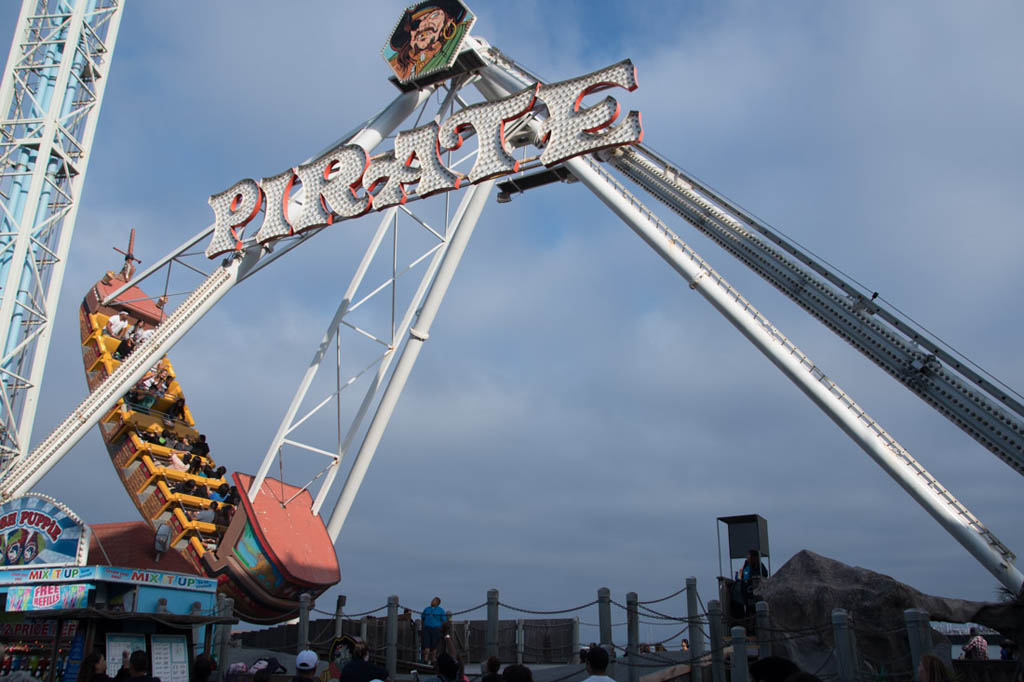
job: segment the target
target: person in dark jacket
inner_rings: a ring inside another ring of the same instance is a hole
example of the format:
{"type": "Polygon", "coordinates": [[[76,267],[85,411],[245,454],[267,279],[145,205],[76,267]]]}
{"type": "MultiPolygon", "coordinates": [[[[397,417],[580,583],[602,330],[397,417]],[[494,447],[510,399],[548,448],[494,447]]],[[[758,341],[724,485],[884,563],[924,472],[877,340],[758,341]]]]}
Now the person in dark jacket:
{"type": "Polygon", "coordinates": [[[121,682],[128,679],[127,658],[128,658],[126,651],[122,657],[122,666],[115,678],[109,677],[106,673],[106,661],[105,654],[98,650],[96,650],[86,656],[80,666],[76,682],[121,682]]]}
{"type": "Polygon", "coordinates": [[[486,672],[481,679],[481,682],[501,682],[502,676],[498,674],[501,667],[501,663],[497,656],[490,656],[485,663],[486,672]]]}
{"type": "Polygon", "coordinates": [[[131,653],[128,660],[128,682],[160,682],[160,679],[150,675],[150,660],[148,654],[144,651],[138,650],[131,653]]]}
{"type": "Polygon", "coordinates": [[[369,650],[366,644],[358,641],[353,649],[352,659],[342,668],[341,679],[347,682],[370,682],[374,680],[388,680],[388,674],[386,669],[373,665],[369,660],[369,650]]]}
{"type": "Polygon", "coordinates": [[[213,663],[210,657],[206,654],[199,654],[195,659],[193,665],[192,677],[190,682],[208,682],[213,670],[213,663]]]}

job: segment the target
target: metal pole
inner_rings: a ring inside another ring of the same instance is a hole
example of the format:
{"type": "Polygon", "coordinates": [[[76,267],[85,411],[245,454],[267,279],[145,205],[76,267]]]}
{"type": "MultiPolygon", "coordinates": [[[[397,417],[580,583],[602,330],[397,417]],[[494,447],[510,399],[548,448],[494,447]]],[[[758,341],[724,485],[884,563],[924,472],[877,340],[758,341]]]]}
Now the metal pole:
{"type": "MultiPolygon", "coordinates": [[[[229,655],[231,632],[231,623],[224,623],[217,626],[220,633],[219,659],[218,666],[221,671],[221,680],[226,682],[229,666],[229,655]]],[[[225,597],[221,603],[221,609],[220,614],[222,617],[229,618],[233,617],[233,599],[225,597]]]]}
{"type": "Polygon", "coordinates": [[[566,161],[565,166],[589,189],[646,242],[700,294],[731,323],[906,491],[1005,586],[1015,593],[1020,590],[1024,575],[1016,566],[1007,562],[989,543],[987,535],[979,534],[938,490],[938,484],[914,458],[806,355],[790,341],[687,245],[670,234],[663,232],[656,221],[633,202],[632,196],[621,193],[588,158],[576,157],[566,161]]]}
{"type": "Polygon", "coordinates": [[[416,620],[412,622],[412,627],[414,635],[414,660],[419,661],[421,660],[422,650],[422,630],[421,632],[422,624],[422,620],[416,620]]]}
{"type": "Polygon", "coordinates": [[[581,646],[580,639],[580,617],[577,615],[573,622],[573,648],[568,662],[573,663],[577,662],[581,646]]]}
{"type": "Polygon", "coordinates": [[[364,643],[367,641],[368,631],[368,616],[363,616],[360,621],[360,638],[364,643]]]}
{"type": "Polygon", "coordinates": [[[341,637],[343,633],[343,610],[347,601],[346,595],[338,595],[336,603],[335,621],[334,628],[334,637],[337,638],[341,637]]]}
{"type": "Polygon", "coordinates": [[[525,645],[525,639],[524,620],[520,618],[516,622],[516,641],[517,645],[516,656],[516,662],[518,665],[522,665],[524,661],[525,645]]]}
{"type": "Polygon", "coordinates": [[[698,604],[697,581],[695,577],[687,577],[686,582],[687,622],[687,629],[690,648],[690,661],[697,660],[704,654],[704,641],[698,604]]]}
{"type": "Polygon", "coordinates": [[[734,626],[731,630],[732,649],[731,666],[731,682],[748,682],[748,671],[747,648],[746,630],[741,626],[734,626]]]}
{"type": "Polygon", "coordinates": [[[610,589],[602,586],[598,591],[599,627],[599,644],[603,647],[609,648],[612,652],[612,630],[610,606],[610,589]]]}
{"type": "Polygon", "coordinates": [[[466,208],[456,226],[449,246],[414,327],[409,330],[409,338],[399,359],[354,461],[327,526],[329,537],[336,541],[393,412],[419,354],[429,335],[430,328],[448,288],[494,184],[494,180],[488,180],[470,188],[464,200],[466,208]]]}
{"type": "MultiPolygon", "coordinates": [[[[792,343],[686,244],[658,224],[657,218],[640,205],[621,185],[617,188],[606,172],[585,156],[566,160],[564,166],[614,212],[710,303],[763,353],[909,494],[1008,589],[1015,593],[1020,592],[1024,574],[1004,556],[1002,546],[989,531],[979,532],[980,522],[958,503],[951,504],[951,495],[909,453],[809,358],[792,343]]],[[[502,67],[491,65],[480,70],[482,80],[474,84],[487,99],[504,97],[532,83],[502,67]]]]}
{"type": "MultiPolygon", "coordinates": [[[[719,600],[710,600],[708,604],[708,612],[711,662],[712,672],[712,682],[726,682],[723,651],[724,645],[722,614],[721,606],[719,600]]],[[[691,680],[693,673],[691,668],[691,680]]]]}
{"type": "Polygon", "coordinates": [[[297,646],[297,652],[305,650],[309,648],[309,614],[312,600],[309,593],[301,593],[299,600],[299,616],[297,646]]]}
{"type": "Polygon", "coordinates": [[[833,609],[832,614],[832,622],[838,671],[840,682],[854,682],[856,668],[847,611],[843,609],[833,609]]]}
{"type": "Polygon", "coordinates": [[[498,589],[491,589],[487,591],[487,613],[486,646],[486,656],[498,656],[498,636],[499,614],[498,610],[499,594],[498,589]]]}
{"type": "Polygon", "coordinates": [[[398,608],[399,606],[399,599],[397,595],[390,595],[387,600],[386,644],[386,663],[389,677],[395,680],[397,673],[398,608]]]}
{"type": "Polygon", "coordinates": [[[771,655],[771,637],[769,631],[770,627],[769,622],[769,605],[763,601],[759,601],[755,603],[756,617],[756,632],[758,644],[758,658],[764,658],[771,655]]]}
{"type": "MultiPolygon", "coordinates": [[[[213,625],[211,636],[207,640],[207,646],[214,657],[218,659],[221,655],[223,636],[223,630],[221,624],[213,625]]],[[[218,592],[216,598],[215,613],[219,616],[223,616],[225,609],[225,596],[218,592]]]]}
{"type": "Polygon", "coordinates": [[[639,654],[639,630],[638,607],[638,595],[634,592],[630,592],[626,594],[627,618],[627,649],[629,677],[629,682],[638,682],[640,671],[638,658],[639,654]]]}
{"type": "Polygon", "coordinates": [[[921,682],[918,677],[918,669],[922,654],[930,652],[931,646],[929,616],[928,612],[920,609],[906,609],[904,614],[910,649],[914,682],[921,682]]]}

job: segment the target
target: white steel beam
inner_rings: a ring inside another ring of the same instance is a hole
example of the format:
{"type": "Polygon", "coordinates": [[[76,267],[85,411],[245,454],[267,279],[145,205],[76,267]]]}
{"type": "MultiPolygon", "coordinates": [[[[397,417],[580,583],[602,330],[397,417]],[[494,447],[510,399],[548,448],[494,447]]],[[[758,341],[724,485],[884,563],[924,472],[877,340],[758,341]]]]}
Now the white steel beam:
{"type": "Polygon", "coordinates": [[[471,186],[463,200],[465,208],[456,224],[449,245],[414,326],[408,331],[408,339],[386,388],[344,484],[327,526],[328,536],[336,541],[370,465],[421,349],[428,337],[431,325],[442,302],[495,182],[493,179],[471,186]]]}
{"type": "Polygon", "coordinates": [[[1015,557],[891,436],[820,369],[689,247],[668,230],[621,186],[617,187],[588,160],[577,158],[565,162],[575,176],[646,242],[698,292],[794,383],[918,503],[1008,589],[1017,594],[1024,584],[1024,575],[1012,562],[1015,557]]]}
{"type": "MultiPolygon", "coordinates": [[[[1001,583],[1015,594],[1024,589],[1024,574],[1014,565],[1015,555],[890,435],[695,252],[666,227],[652,212],[594,162],[581,156],[564,162],[570,171],[647,243],[761,351],[887,473],[1001,583]]],[[[483,69],[477,87],[488,98],[501,98],[533,82],[527,77],[496,64],[483,69]]]]}
{"type": "Polygon", "coordinates": [[[187,333],[237,282],[241,274],[258,259],[258,254],[252,253],[243,258],[232,259],[220,267],[177,308],[174,313],[158,326],[149,340],[140,346],[45,439],[32,452],[9,471],[7,476],[0,484],[0,501],[29,492],[92,427],[113,408],[117,401],[187,333]]]}

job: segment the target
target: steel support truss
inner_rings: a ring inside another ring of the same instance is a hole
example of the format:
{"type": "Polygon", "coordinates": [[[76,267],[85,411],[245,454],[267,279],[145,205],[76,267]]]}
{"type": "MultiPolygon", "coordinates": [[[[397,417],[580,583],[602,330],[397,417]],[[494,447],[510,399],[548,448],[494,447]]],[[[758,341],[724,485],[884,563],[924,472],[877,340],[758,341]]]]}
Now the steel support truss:
{"type": "Polygon", "coordinates": [[[62,280],[100,108],[123,9],[123,0],[24,0],[0,90],[0,348],[0,477],[14,458],[27,454],[62,280]]]}

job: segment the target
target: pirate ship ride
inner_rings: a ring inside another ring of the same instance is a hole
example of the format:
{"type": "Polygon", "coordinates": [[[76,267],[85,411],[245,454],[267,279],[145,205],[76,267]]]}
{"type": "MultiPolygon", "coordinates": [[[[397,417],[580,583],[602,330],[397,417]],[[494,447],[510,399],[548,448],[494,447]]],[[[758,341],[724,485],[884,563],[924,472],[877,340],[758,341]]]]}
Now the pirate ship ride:
{"type": "MultiPolygon", "coordinates": [[[[313,512],[310,492],[268,477],[250,501],[252,477],[238,472],[218,478],[213,453],[195,445],[200,435],[171,361],[165,355],[147,376],[160,381],[139,382],[99,422],[101,435],[119,479],[145,521],[157,532],[166,525],[170,547],[183,555],[199,572],[217,580],[220,592],[234,599],[236,614],[248,621],[272,623],[294,617],[302,592],[315,597],[341,580],[336,554],[320,517],[313,512]],[[233,482],[238,494],[231,505],[211,499],[210,492],[233,482]],[[198,472],[182,471],[182,461],[198,457],[198,472]],[[201,512],[216,508],[215,514],[201,512]]],[[[134,230],[126,252],[115,249],[126,257],[121,272],[109,271],[87,291],[79,310],[83,364],[89,389],[94,390],[116,369],[129,351],[132,333],[159,325],[165,318],[164,299],[154,300],[134,285],[107,301],[132,278],[134,230]],[[108,326],[111,317],[120,314],[123,322],[108,326]]]]}

